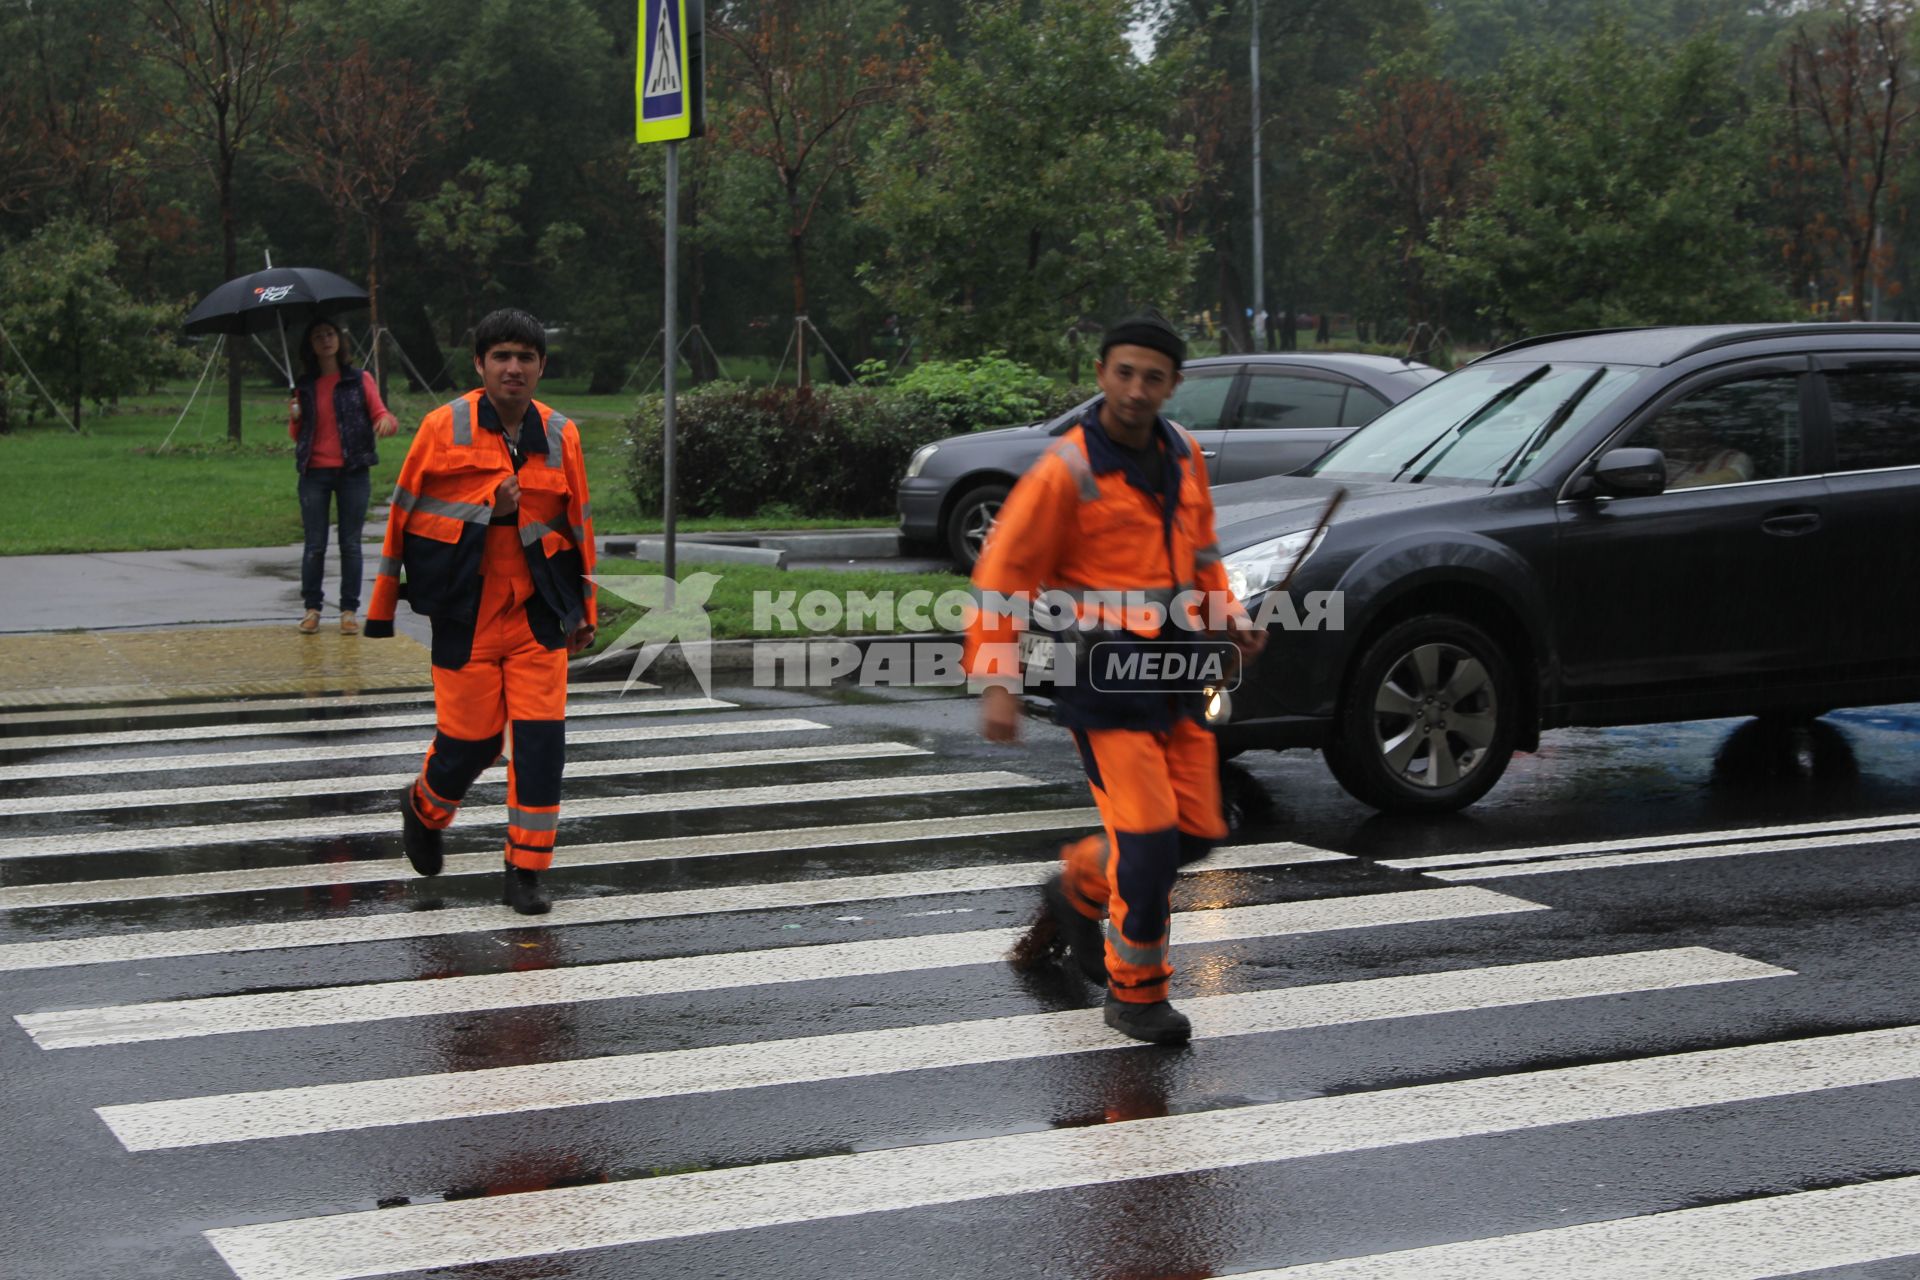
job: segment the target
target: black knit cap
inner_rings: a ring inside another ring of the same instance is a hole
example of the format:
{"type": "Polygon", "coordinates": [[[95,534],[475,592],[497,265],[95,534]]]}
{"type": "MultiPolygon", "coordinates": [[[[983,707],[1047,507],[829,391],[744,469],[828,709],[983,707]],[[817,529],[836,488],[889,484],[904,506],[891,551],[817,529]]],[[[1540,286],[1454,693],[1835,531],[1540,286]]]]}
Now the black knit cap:
{"type": "Polygon", "coordinates": [[[1186,353],[1185,343],[1171,323],[1157,309],[1149,308],[1114,324],[1103,334],[1099,356],[1103,362],[1109,350],[1115,345],[1135,345],[1155,350],[1167,355],[1172,361],[1176,370],[1183,364],[1186,353]]]}

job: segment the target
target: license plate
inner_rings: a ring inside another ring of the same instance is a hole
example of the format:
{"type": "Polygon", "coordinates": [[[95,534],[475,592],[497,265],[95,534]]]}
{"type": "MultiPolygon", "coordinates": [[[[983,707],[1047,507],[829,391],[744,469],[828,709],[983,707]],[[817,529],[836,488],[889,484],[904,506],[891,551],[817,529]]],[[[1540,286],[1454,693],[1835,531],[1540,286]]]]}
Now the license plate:
{"type": "Polygon", "coordinates": [[[1053,637],[1033,632],[1022,633],[1019,645],[1020,660],[1024,669],[1032,674],[1043,674],[1052,672],[1056,649],[1053,637]]]}

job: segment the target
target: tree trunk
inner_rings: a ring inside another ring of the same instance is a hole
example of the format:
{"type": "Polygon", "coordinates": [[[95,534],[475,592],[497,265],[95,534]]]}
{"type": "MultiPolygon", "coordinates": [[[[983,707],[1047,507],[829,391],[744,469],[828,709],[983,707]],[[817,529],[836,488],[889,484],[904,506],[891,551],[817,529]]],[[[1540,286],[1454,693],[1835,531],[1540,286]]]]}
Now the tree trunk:
{"type": "Polygon", "coordinates": [[[369,267],[368,283],[370,338],[369,357],[381,399],[384,403],[388,393],[387,369],[381,359],[380,340],[382,322],[379,301],[381,253],[380,217],[376,213],[368,219],[369,267]]]}
{"type": "Polygon", "coordinates": [[[807,316],[804,233],[790,233],[790,249],[794,297],[795,346],[798,365],[798,386],[810,387],[805,321],[807,316]]]}
{"type": "Polygon", "coordinates": [[[690,385],[698,385],[715,380],[718,373],[702,324],[702,297],[704,289],[704,257],[698,234],[702,184],[696,180],[690,184],[685,206],[689,267],[687,295],[690,379],[690,385]]]}
{"type": "Polygon", "coordinates": [[[1252,343],[1244,299],[1240,289],[1239,276],[1234,264],[1226,253],[1216,254],[1217,278],[1217,292],[1222,310],[1220,355],[1251,351],[1252,343]]]}

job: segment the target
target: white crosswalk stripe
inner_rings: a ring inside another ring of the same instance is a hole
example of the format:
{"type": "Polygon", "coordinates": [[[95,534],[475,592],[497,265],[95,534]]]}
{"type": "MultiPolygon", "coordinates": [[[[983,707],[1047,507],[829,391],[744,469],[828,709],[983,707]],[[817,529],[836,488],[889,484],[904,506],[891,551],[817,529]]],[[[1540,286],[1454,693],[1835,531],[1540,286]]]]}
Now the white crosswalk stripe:
{"type": "MultiPolygon", "coordinates": [[[[252,723],[232,723],[222,726],[174,726],[167,729],[0,737],[0,751],[34,750],[150,743],[163,733],[168,742],[260,736],[301,736],[318,733],[362,732],[372,729],[414,728],[434,725],[435,715],[431,711],[393,715],[252,723]]],[[[732,709],[738,704],[707,698],[661,698],[647,697],[594,703],[568,709],[569,720],[600,716],[632,716],[732,709]]]]}
{"type": "MultiPolygon", "coordinates": [[[[111,828],[0,838],[0,912],[52,911],[1,917],[0,972],[19,992],[7,1018],[36,1048],[14,1071],[64,1073],[134,1167],[108,1178],[247,1177],[251,1161],[325,1172],[312,1196],[283,1176],[271,1194],[199,1190],[191,1228],[240,1280],[346,1280],[648,1246],[701,1251],[687,1274],[761,1269],[770,1230],[838,1222],[888,1238],[967,1206],[1151,1179],[1279,1169],[1310,1181],[1343,1156],[1524,1134],[1551,1151],[1607,1142],[1605,1124],[1736,1116],[1805,1099],[1906,1099],[1920,1081],[1920,1027],[1895,1014],[1834,1034],[1728,1036],[1726,1012],[1805,1000],[1793,952],[1742,954],[1663,933],[1656,948],[1568,930],[1563,909],[1461,882],[1753,854],[1809,853],[1920,840],[1920,813],[1371,860],[1292,841],[1227,845],[1182,870],[1170,932],[1195,1043],[1180,1056],[1137,1046],[1071,997],[1025,1009],[1026,978],[993,971],[991,1005],[969,998],[972,966],[1001,966],[1057,862],[1040,851],[1100,827],[1084,796],[1012,770],[930,772],[921,742],[817,740],[828,720],[747,713],[723,701],[653,697],[573,707],[574,717],[701,710],[715,717],[600,729],[570,725],[569,744],[609,744],[613,754],[567,766],[602,795],[568,795],[562,819],[636,819],[597,833],[648,836],[559,846],[555,869],[632,866],[620,892],[576,893],[559,877],[553,912],[536,920],[436,896],[445,880],[499,873],[502,806],[472,802],[462,811],[442,879],[424,882],[395,857],[243,867],[239,860],[301,857],[300,840],[397,835],[392,812],[214,822],[182,806],[376,794],[414,775],[366,761],[420,756],[424,737],[223,751],[220,738],[422,728],[432,717],[381,712],[402,698],[374,696],[0,716],[9,725],[139,719],[144,731],[0,739],[0,748],[75,753],[0,767],[0,783],[148,774],[177,785],[0,798],[0,816],[73,814],[111,828]],[[993,1068],[1072,1079],[1101,1065],[1170,1082],[1163,1110],[1099,1123],[1014,1113],[955,1131],[893,1120],[865,1129],[819,1104],[862,1089],[909,1109],[993,1068]],[[424,1169],[488,1167],[499,1132],[537,1132],[559,1114],[645,1152],[593,1182],[549,1171],[487,1196],[424,1169]],[[1339,1047],[1348,1034],[1395,1059],[1392,1068],[1360,1055],[1327,1081],[1236,1093],[1220,1064],[1339,1047]],[[751,1146],[703,1158],[706,1130],[675,1118],[728,1114],[756,1125],[751,1146]],[[574,1039],[491,1047],[567,1006],[642,1001],[560,1019],[574,1039]],[[314,709],[327,720],[173,727],[170,718],[314,709]],[[386,1142],[439,1154],[390,1175],[359,1161],[386,1142]],[[260,914],[239,895],[387,883],[375,893],[276,899],[260,914]],[[1579,1048],[1544,1059],[1533,1045],[1562,1023],[1589,1029],[1579,1048]],[[502,969],[516,948],[549,942],[570,964],[502,969]],[[1404,932],[1421,949],[1383,972],[1376,938],[1404,932]],[[780,827],[752,810],[799,806],[833,823],[780,827]],[[1664,1033],[1617,1044],[1593,1036],[1645,1021],[1664,1033]],[[694,836],[649,816],[713,812],[694,836]],[[688,790],[642,794],[667,773],[697,774],[688,790]],[[960,998],[915,1008],[934,975],[960,998]],[[775,992],[806,1012],[763,1026],[775,992]],[[216,772],[259,767],[286,776],[251,785],[216,772]],[[783,1107],[803,1097],[807,1123],[783,1131],[783,1107]],[[100,878],[35,884],[31,873],[86,874],[100,878]],[[492,958],[422,967],[425,954],[492,958]],[[27,860],[85,854],[85,869],[27,860]],[[451,938],[416,950],[377,944],[451,938]]],[[[1577,1177],[1534,1213],[1219,1265],[1262,1280],[1746,1280],[1920,1256],[1920,1178],[1882,1158],[1869,1184],[1798,1192],[1812,1176],[1741,1150],[1753,1176],[1721,1204],[1649,1196],[1632,1218],[1612,1199],[1583,1205],[1577,1177]]],[[[177,1248],[178,1222],[141,1229],[177,1248]]]]}
{"type": "MultiPolygon", "coordinates": [[[[43,1049],[60,1049],[374,1021],[545,1004],[573,1003],[988,964],[1001,960],[1023,929],[977,931],[494,974],[23,1014],[15,1018],[43,1049]]],[[[1452,888],[1175,914],[1172,933],[1177,946],[1546,910],[1538,904],[1484,890],[1452,888]]]]}
{"type": "MultiPolygon", "coordinates": [[[[395,790],[419,775],[416,770],[384,774],[132,791],[108,791],[0,800],[0,816],[68,812],[88,812],[161,806],[278,799],[318,795],[345,795],[395,790]]],[[[925,749],[898,743],[882,742],[820,745],[801,748],[770,748],[678,755],[643,755],[569,762],[566,771],[567,778],[602,777],[787,765],[806,765],[929,755],[925,749]]],[[[476,786],[505,785],[504,763],[483,773],[476,786]]]]}
{"type": "Polygon", "coordinates": [[[1103,1125],[907,1147],[213,1230],[205,1234],[242,1280],[340,1280],[614,1246],[1347,1153],[1910,1080],[1920,1076],[1920,1027],[1905,1027],[1128,1121],[1103,1125]]]}
{"type": "MultiPolygon", "coordinates": [[[[1122,1048],[1128,1044],[1105,1027],[1096,1009],[975,1021],[485,1070],[100,1108],[101,1117],[129,1150],[148,1150],[790,1084],[1122,1048]]],[[[1597,996],[1784,976],[1785,970],[1703,949],[1677,949],[1194,998],[1183,1002],[1199,1040],[1597,996]]]]}
{"type": "MultiPolygon", "coordinates": [[[[110,760],[82,762],[70,756],[53,763],[0,766],[0,781],[70,779],[80,773],[96,771],[116,776],[132,773],[248,768],[342,760],[354,761],[383,756],[424,756],[430,734],[400,740],[307,745],[296,748],[194,754],[114,755],[110,760]]],[[[611,743],[648,743],[673,740],[821,731],[828,726],[799,717],[715,721],[661,721],[647,723],[644,728],[582,729],[570,725],[566,736],[570,747],[611,743]]]]}
{"type": "MultiPolygon", "coordinates": [[[[570,819],[904,797],[1032,787],[1043,784],[1027,776],[1002,770],[951,774],[711,789],[574,801],[565,808],[570,819]]],[[[306,840],[326,837],[391,834],[395,819],[392,813],[331,818],[234,822],[175,827],[156,827],[0,840],[0,860],[35,858],[147,849],[306,840]]],[[[508,821],[506,805],[463,808],[459,818],[464,829],[503,825],[508,821]]]]}
{"type": "MultiPolygon", "coordinates": [[[[150,932],[0,945],[0,972],[195,955],[370,942],[495,930],[526,923],[500,907],[492,906],[166,932],[150,932]]],[[[1056,861],[1003,864],[946,870],[780,882],[727,888],[653,892],[559,901],[541,922],[543,927],[647,919],[973,892],[1038,885],[1059,865],[1056,861]]],[[[1266,844],[1222,848],[1182,873],[1347,860],[1349,856],[1292,844],[1266,844]]]]}
{"type": "MultiPolygon", "coordinates": [[[[257,698],[195,703],[163,702],[147,705],[128,705],[108,707],[76,707],[0,713],[0,726],[199,716],[298,710],[327,711],[433,702],[434,692],[429,689],[400,689],[364,694],[330,694],[301,697],[257,698]]],[[[574,706],[585,706],[601,690],[576,684],[570,692],[569,702],[574,706]]],[[[631,687],[642,692],[656,691],[660,686],[642,681],[631,687]]],[[[604,691],[613,696],[620,696],[620,685],[604,691]]]]}

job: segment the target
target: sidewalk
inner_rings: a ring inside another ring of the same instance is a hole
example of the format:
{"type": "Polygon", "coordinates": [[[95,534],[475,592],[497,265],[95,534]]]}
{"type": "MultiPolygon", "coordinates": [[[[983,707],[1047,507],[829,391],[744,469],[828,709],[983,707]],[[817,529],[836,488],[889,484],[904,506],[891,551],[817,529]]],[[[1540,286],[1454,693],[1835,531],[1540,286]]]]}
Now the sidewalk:
{"type": "MultiPolygon", "coordinates": [[[[328,608],[320,634],[301,636],[294,628],[302,613],[299,583],[300,547],[0,557],[0,706],[22,708],[96,702],[138,702],[280,694],[332,694],[430,688],[424,625],[402,608],[394,639],[371,641],[338,633],[336,608],[328,608]]],[[[329,555],[327,590],[337,591],[337,557],[329,555]]],[[[367,543],[368,589],[380,546],[367,543]]]]}

